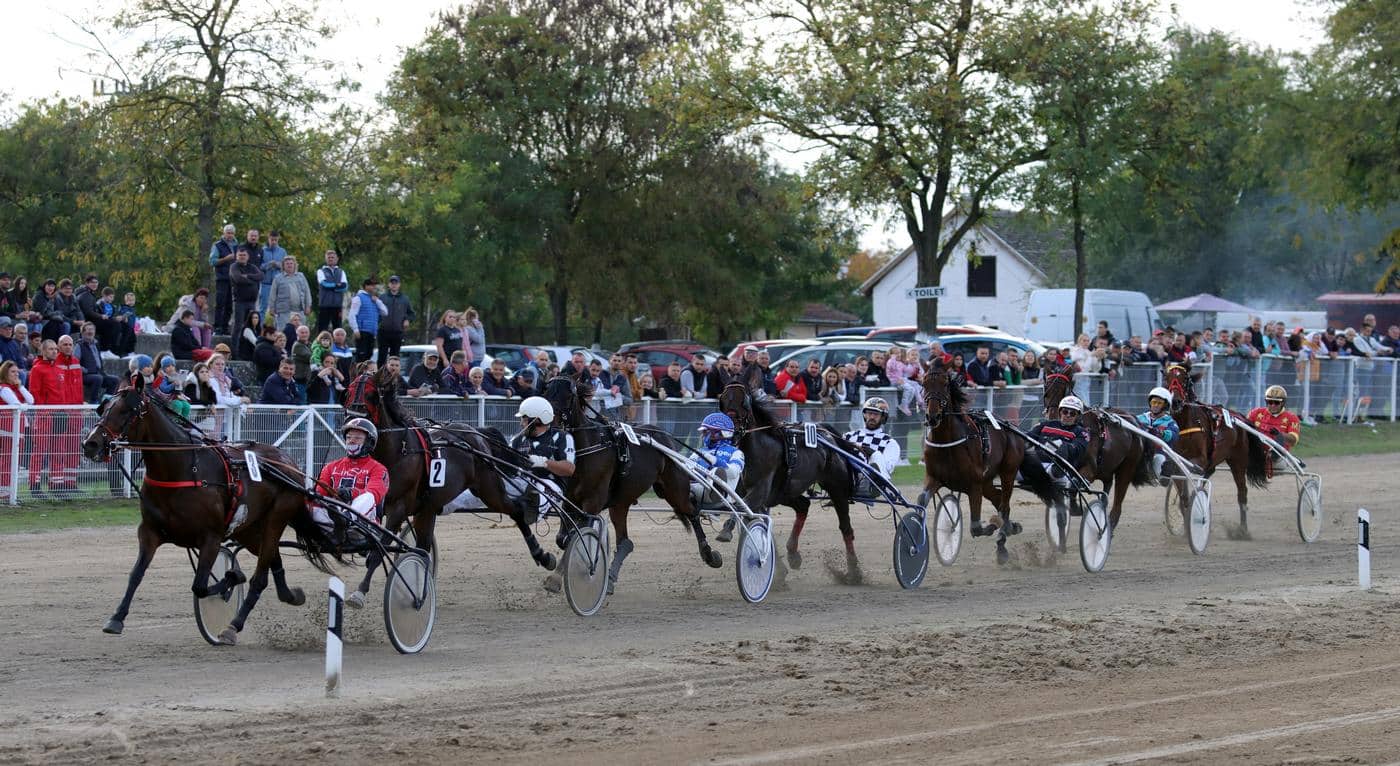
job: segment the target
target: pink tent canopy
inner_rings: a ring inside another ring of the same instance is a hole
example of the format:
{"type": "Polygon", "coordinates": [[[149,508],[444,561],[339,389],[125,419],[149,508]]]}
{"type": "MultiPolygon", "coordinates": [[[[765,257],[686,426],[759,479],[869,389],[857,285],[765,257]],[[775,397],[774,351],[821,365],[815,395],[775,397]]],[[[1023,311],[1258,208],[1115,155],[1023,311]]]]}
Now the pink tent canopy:
{"type": "Polygon", "coordinates": [[[1253,309],[1210,294],[1202,293],[1194,296],[1179,299],[1155,306],[1156,310],[1160,312],[1197,312],[1220,313],[1224,312],[1255,313],[1253,309]]]}

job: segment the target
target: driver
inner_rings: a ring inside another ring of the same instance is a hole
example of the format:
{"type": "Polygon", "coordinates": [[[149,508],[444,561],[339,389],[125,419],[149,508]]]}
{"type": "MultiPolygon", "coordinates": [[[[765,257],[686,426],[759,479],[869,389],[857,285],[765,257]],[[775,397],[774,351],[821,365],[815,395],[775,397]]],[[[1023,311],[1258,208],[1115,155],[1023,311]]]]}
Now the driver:
{"type": "MultiPolygon", "coordinates": [[[[1071,465],[1078,466],[1088,447],[1088,433],[1078,421],[1084,410],[1084,404],[1078,397],[1070,395],[1063,398],[1059,404],[1058,419],[1048,419],[1035,426],[1029,433],[1035,439],[1042,442],[1071,465]]],[[[1037,456],[1046,472],[1062,487],[1069,487],[1068,476],[1061,466],[1047,455],[1039,454],[1037,456]]]]}
{"type": "Polygon", "coordinates": [[[1300,439],[1300,422],[1298,416],[1286,409],[1287,391],[1282,385],[1270,385],[1265,392],[1265,406],[1255,408],[1248,413],[1247,419],[1254,428],[1270,436],[1291,452],[1300,439]]]}
{"type": "MultiPolygon", "coordinates": [[[[1179,434],[1179,427],[1170,413],[1173,397],[1170,391],[1163,387],[1157,386],[1148,393],[1149,411],[1138,414],[1135,419],[1147,430],[1152,432],[1169,445],[1173,445],[1179,434]]],[[[1153,454],[1151,464],[1154,479],[1160,484],[1163,480],[1163,470],[1167,457],[1160,447],[1150,443],[1149,447],[1153,454]]]]}
{"type": "MultiPolygon", "coordinates": [[[[341,433],[347,456],[324,465],[316,488],[319,495],[336,497],[371,522],[379,523],[380,509],[389,488],[388,470],[372,456],[377,442],[377,428],[366,418],[352,418],[342,426],[341,433]]],[[[332,532],[334,525],[326,509],[317,503],[311,506],[313,518],[325,529],[332,532]]]]}
{"type": "MultiPolygon", "coordinates": [[[[728,485],[732,489],[736,489],[744,468],[745,460],[744,454],[734,443],[735,425],[730,417],[724,413],[716,412],[708,415],[703,419],[698,429],[702,434],[703,449],[691,459],[698,472],[706,473],[728,485]]],[[[706,484],[694,480],[691,484],[691,499],[699,507],[707,502],[716,503],[720,501],[718,493],[705,491],[706,484]]]]}
{"type": "Polygon", "coordinates": [[[902,456],[898,443],[884,431],[883,427],[889,420],[889,403],[882,398],[873,396],[866,399],[862,405],[861,410],[865,428],[850,431],[843,435],[845,439],[859,446],[869,448],[871,453],[867,461],[886,478],[891,478],[893,470],[900,464],[902,456]]]}
{"type": "MultiPolygon", "coordinates": [[[[522,401],[516,413],[523,429],[511,440],[511,447],[528,458],[531,473],[551,486],[562,495],[561,485],[556,477],[569,477],[575,473],[575,446],[571,435],[553,426],[554,410],[548,400],[539,396],[531,396],[522,401]]],[[[523,480],[507,481],[507,491],[521,509],[526,524],[533,524],[545,509],[546,499],[538,493],[532,493],[530,485],[523,480]],[[535,503],[528,500],[532,494],[538,499],[535,503]]]]}

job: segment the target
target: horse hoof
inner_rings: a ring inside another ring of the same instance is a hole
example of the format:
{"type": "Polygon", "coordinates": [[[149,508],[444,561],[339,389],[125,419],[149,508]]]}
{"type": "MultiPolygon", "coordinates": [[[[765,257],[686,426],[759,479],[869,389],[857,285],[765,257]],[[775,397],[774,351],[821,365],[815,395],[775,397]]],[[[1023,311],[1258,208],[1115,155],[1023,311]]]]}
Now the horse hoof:
{"type": "Polygon", "coordinates": [[[1022,525],[1018,522],[1008,522],[1006,533],[1009,535],[1014,535],[1022,533],[1022,525]]]}
{"type": "Polygon", "coordinates": [[[612,577],[609,577],[607,588],[607,595],[610,596],[614,595],[616,582],[612,577]]]}
{"type": "Polygon", "coordinates": [[[980,523],[975,525],[970,525],[970,535],[973,537],[989,536],[995,529],[990,529],[980,523]]]}
{"type": "Polygon", "coordinates": [[[237,646],[238,632],[231,625],[218,635],[218,641],[219,645],[228,646],[237,646]]]}
{"type": "Polygon", "coordinates": [[[997,563],[1000,565],[1006,565],[1010,559],[1010,555],[1007,549],[1003,546],[999,546],[996,553],[997,563]]]}
{"type": "Polygon", "coordinates": [[[103,628],[103,632],[112,635],[121,635],[124,630],[124,622],[113,618],[114,619],[109,619],[103,628]]]}
{"type": "Polygon", "coordinates": [[[557,573],[551,573],[542,581],[542,586],[548,593],[556,594],[560,592],[562,587],[562,579],[557,573]]]}
{"type": "Polygon", "coordinates": [[[553,571],[557,568],[558,560],[554,554],[548,552],[544,552],[542,557],[537,559],[537,563],[548,571],[553,571]]]}
{"type": "Polygon", "coordinates": [[[795,548],[789,548],[787,551],[787,559],[789,567],[794,570],[798,570],[802,568],[803,558],[800,552],[795,548]]]}
{"type": "Polygon", "coordinates": [[[223,579],[227,585],[231,588],[247,582],[247,577],[241,569],[233,569],[226,572],[223,579]]]}
{"type": "Polygon", "coordinates": [[[703,557],[709,567],[717,569],[723,567],[723,560],[722,556],[719,552],[712,549],[709,549],[703,557]]]}
{"type": "Polygon", "coordinates": [[[359,610],[363,608],[365,603],[365,594],[357,589],[347,596],[345,600],[346,605],[353,609],[359,610]]]}
{"type": "Polygon", "coordinates": [[[305,604],[306,598],[304,590],[299,587],[294,587],[289,590],[288,598],[283,599],[284,603],[294,606],[301,606],[305,604]]]}
{"type": "Polygon", "coordinates": [[[715,538],[717,542],[726,543],[731,542],[733,538],[732,528],[726,527],[717,534],[715,538]]]}

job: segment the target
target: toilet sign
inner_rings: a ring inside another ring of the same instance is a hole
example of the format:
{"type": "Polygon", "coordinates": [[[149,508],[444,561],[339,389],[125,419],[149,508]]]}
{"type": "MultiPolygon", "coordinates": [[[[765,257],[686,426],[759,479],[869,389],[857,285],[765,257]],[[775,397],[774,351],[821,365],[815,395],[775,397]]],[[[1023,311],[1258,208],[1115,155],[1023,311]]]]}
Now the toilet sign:
{"type": "Polygon", "coordinates": [[[945,297],[946,293],[946,286],[925,286],[923,287],[916,287],[907,289],[905,293],[906,298],[917,300],[935,299],[945,297]]]}

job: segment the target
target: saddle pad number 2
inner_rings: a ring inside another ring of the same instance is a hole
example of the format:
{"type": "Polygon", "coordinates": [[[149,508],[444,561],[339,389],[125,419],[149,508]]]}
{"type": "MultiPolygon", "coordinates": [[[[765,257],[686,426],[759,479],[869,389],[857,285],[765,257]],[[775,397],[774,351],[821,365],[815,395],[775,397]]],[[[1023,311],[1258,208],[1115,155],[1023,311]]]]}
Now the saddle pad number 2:
{"type": "Polygon", "coordinates": [[[440,457],[435,457],[429,461],[428,472],[428,486],[435,488],[439,488],[445,486],[446,474],[446,460],[440,457]]]}

